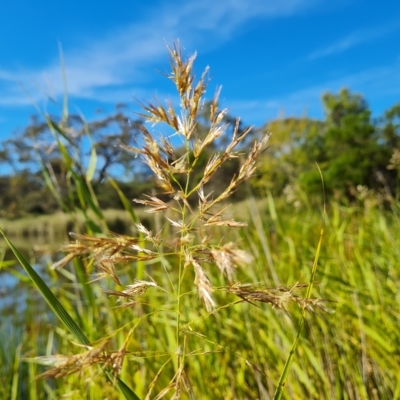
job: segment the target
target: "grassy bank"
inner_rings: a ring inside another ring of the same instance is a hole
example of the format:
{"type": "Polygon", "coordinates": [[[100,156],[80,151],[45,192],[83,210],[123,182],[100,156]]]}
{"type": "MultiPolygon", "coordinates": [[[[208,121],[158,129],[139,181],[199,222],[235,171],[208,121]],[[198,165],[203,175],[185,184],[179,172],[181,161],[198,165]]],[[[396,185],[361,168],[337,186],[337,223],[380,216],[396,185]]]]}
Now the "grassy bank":
{"type": "MultiPolygon", "coordinates": [[[[327,399],[400,398],[399,361],[400,336],[398,328],[400,296],[397,289],[400,276],[398,264],[400,236],[399,220],[393,213],[379,209],[348,208],[333,204],[329,209],[321,261],[317,276],[318,284],[315,295],[328,300],[326,306],[333,313],[320,311],[307,318],[305,337],[301,340],[286,387],[288,399],[327,399]]],[[[299,315],[295,307],[288,306],[288,313],[272,309],[271,305],[240,303],[211,314],[199,312],[198,300],[193,296],[184,298],[182,313],[192,317],[188,337],[193,354],[186,359],[190,372],[190,385],[199,398],[228,398],[235,399],[272,398],[281,371],[295,334],[299,315]]],[[[122,374],[140,396],[144,396],[156,374],[160,374],[153,390],[160,393],[174,374],[173,352],[174,346],[174,311],[166,306],[165,294],[154,292],[145,296],[139,303],[126,311],[114,309],[119,304],[95,287],[96,306],[91,310],[81,307],[70,310],[82,324],[92,341],[110,333],[117,348],[123,344],[126,333],[133,329],[127,349],[129,355],[122,374]]],[[[253,223],[240,235],[227,231],[224,235],[239,243],[256,257],[253,266],[239,271],[238,278],[241,282],[270,282],[274,287],[274,277],[279,276],[279,284],[284,285],[308,281],[321,225],[321,215],[319,211],[297,212],[289,206],[279,205],[277,214],[266,205],[261,210],[263,231],[253,223]]],[[[32,327],[24,332],[20,341],[12,351],[28,355],[44,355],[52,347],[52,353],[67,354],[77,350],[64,330],[47,325],[47,317],[40,318],[31,307],[23,323],[32,327]]],[[[94,397],[102,392],[104,384],[95,369],[84,378],[77,374],[48,383],[37,380],[29,390],[34,398],[46,398],[48,390],[57,398],[68,393],[77,393],[72,398],[85,396],[88,378],[94,397]]],[[[75,282],[66,282],[60,287],[55,275],[52,285],[64,303],[78,304],[85,289],[75,282]]],[[[160,262],[148,265],[155,282],[162,282],[168,277],[160,262]]],[[[41,369],[32,364],[27,368],[23,362],[16,370],[22,386],[29,373],[35,374],[41,369]]],[[[218,304],[235,301],[226,293],[216,292],[218,304]]],[[[256,211],[252,202],[241,203],[241,208],[250,207],[253,215],[256,211]]],[[[175,265],[167,267],[171,280],[176,272],[175,265]]],[[[213,284],[217,287],[223,283],[214,277],[213,284]]],[[[11,370],[4,375],[9,383],[11,370]]],[[[2,391],[10,386],[2,385],[2,391]]],[[[6,352],[10,358],[11,348],[6,352]]]]}

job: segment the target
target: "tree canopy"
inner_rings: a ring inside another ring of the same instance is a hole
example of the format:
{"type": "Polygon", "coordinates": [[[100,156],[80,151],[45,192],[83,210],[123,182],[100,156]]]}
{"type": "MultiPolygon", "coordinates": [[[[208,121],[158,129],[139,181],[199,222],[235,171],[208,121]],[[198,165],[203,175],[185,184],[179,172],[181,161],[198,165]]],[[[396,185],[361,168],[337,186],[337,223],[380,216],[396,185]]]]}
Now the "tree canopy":
{"type": "Polygon", "coordinates": [[[400,104],[396,105],[386,112],[383,117],[374,119],[366,101],[361,95],[352,93],[347,89],[342,89],[338,94],[326,93],[322,99],[326,118],[322,121],[305,118],[287,118],[270,122],[263,128],[273,132],[273,147],[263,166],[264,173],[256,184],[272,190],[281,191],[286,184],[296,181],[306,193],[311,194],[321,191],[321,177],[315,162],[319,165],[322,171],[326,189],[330,193],[350,198],[359,184],[375,190],[382,187],[390,188],[393,196],[396,191],[396,168],[387,168],[395,149],[400,149],[400,133],[399,128],[400,104]]]}

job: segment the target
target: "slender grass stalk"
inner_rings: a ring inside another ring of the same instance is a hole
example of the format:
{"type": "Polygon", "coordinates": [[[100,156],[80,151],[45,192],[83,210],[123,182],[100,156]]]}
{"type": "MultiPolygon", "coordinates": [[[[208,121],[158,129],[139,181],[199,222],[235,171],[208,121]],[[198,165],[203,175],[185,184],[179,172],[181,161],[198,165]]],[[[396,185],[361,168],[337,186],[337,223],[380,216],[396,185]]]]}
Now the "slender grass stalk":
{"type": "MultiPolygon", "coordinates": [[[[306,308],[303,308],[302,311],[298,330],[291,348],[287,358],[274,395],[274,400],[280,400],[282,396],[289,370],[293,360],[294,355],[298,346],[301,334],[303,330],[306,318],[306,308]]],[[[317,163],[316,165],[321,177],[322,186],[323,190],[323,227],[321,228],[320,235],[311,272],[310,280],[307,289],[305,297],[306,299],[310,299],[312,294],[313,286],[314,286],[316,273],[322,245],[324,231],[326,216],[326,210],[325,191],[323,177],[322,172],[317,163]]]]}
{"type": "Polygon", "coordinates": [[[18,393],[19,375],[19,371],[18,369],[20,360],[22,344],[21,344],[17,347],[13,366],[13,372],[11,390],[11,395],[10,400],[17,400],[18,398],[18,393]]]}

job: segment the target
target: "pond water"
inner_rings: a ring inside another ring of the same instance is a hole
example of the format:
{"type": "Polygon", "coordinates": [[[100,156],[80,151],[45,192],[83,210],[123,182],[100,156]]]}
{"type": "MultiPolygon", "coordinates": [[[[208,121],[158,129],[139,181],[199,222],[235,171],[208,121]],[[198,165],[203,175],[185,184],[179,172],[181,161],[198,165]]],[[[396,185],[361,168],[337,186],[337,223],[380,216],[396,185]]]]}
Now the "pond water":
{"type": "MultiPolygon", "coordinates": [[[[8,315],[21,313],[25,307],[27,300],[40,295],[32,290],[32,285],[27,275],[24,270],[19,264],[17,260],[5,241],[0,240],[0,319],[8,315]]],[[[54,241],[52,242],[45,238],[41,237],[32,238],[10,238],[11,242],[24,256],[39,274],[45,279],[47,266],[52,265],[52,259],[59,256],[56,252],[61,248],[64,243],[54,241]]]]}

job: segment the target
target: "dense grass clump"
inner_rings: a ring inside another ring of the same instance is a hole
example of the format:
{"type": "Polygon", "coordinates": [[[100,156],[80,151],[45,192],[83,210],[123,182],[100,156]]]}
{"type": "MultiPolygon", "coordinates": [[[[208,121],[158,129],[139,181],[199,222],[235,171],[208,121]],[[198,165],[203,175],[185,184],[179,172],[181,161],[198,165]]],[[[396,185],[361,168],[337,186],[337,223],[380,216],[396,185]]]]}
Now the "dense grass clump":
{"type": "MultiPolygon", "coordinates": [[[[0,397],[17,398],[19,392],[29,399],[55,398],[128,398],[159,399],[163,398],[246,399],[262,398],[327,399],[398,398],[400,394],[400,377],[396,369],[399,362],[399,296],[396,289],[399,278],[399,232],[398,205],[393,201],[391,211],[382,209],[379,205],[350,207],[329,203],[324,224],[324,211],[307,206],[307,200],[303,199],[303,210],[297,211],[282,199],[275,201],[271,195],[258,203],[250,194],[246,201],[230,206],[229,197],[254,174],[257,160],[264,151],[269,135],[258,138],[247,151],[242,145],[250,130],[239,132],[237,123],[232,135],[220,145],[219,139],[227,132],[223,120],[226,110],[218,110],[218,93],[209,109],[210,130],[200,136],[196,134],[196,121],[206,87],[207,72],[196,83],[192,72],[194,57],[184,61],[178,47],[170,50],[172,72],[169,77],[176,86],[180,99],[179,112],[170,104],[152,103],[143,105],[143,118],[154,124],[164,123],[182,140],[184,151],[178,153],[170,141],[155,130],[140,126],[142,138],[136,147],[124,147],[140,156],[154,174],[155,191],[134,200],[145,207],[152,220],[145,224],[139,220],[130,202],[110,179],[125,206],[132,225],[132,234],[110,234],[107,221],[91,189],[90,179],[71,170],[71,178],[78,191],[81,207],[78,211],[85,224],[85,231],[72,233],[72,241],[63,248],[63,257],[48,259],[49,269],[45,284],[18,251],[9,243],[27,272],[64,325],[58,325],[50,313],[26,307],[16,326],[27,325],[19,341],[2,350],[4,384],[0,388],[0,397]],[[224,162],[237,158],[241,161],[237,173],[216,193],[210,191],[208,184],[224,162]],[[193,179],[192,173],[203,152],[211,147],[215,149],[205,166],[202,176],[193,179]]],[[[54,131],[59,147],[67,134],[58,125],[54,131]]],[[[72,156],[64,152],[66,164],[73,168],[72,156]]],[[[29,290],[28,280],[23,286],[29,290]]]]}

